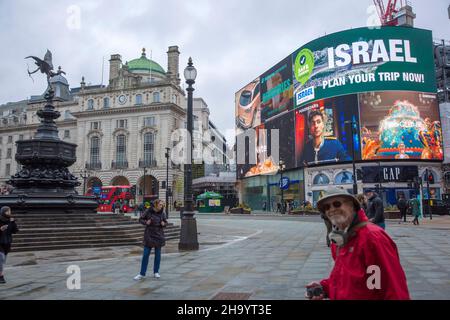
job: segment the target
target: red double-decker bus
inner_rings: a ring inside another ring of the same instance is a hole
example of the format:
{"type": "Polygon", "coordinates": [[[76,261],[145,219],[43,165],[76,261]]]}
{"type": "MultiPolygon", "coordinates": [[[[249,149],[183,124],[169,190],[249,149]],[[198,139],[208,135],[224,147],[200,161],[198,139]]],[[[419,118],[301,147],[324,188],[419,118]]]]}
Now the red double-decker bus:
{"type": "Polygon", "coordinates": [[[118,186],[101,186],[100,202],[98,210],[100,212],[113,212],[112,207],[113,203],[115,204],[116,208],[121,206],[121,202],[123,205],[122,209],[124,213],[132,212],[134,205],[133,196],[131,192],[131,185],[120,185],[118,186]]]}

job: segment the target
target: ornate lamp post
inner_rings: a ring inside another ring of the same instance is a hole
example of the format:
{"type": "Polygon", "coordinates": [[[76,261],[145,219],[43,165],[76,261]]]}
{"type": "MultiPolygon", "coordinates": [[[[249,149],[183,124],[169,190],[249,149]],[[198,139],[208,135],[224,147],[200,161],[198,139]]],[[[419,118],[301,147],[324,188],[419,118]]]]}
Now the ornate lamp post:
{"type": "Polygon", "coordinates": [[[142,199],[143,203],[142,201],[144,208],[145,211],[145,191],[146,193],[145,189],[146,181],[145,182],[146,172],[146,168],[144,163],[144,167],[143,170],[144,168],[143,183],[143,201],[142,199]]]}
{"type": "Polygon", "coordinates": [[[87,194],[86,193],[86,178],[87,180],[90,176],[89,173],[90,172],[85,169],[80,172],[80,176],[83,180],[83,195],[87,194]]]}
{"type": "Polygon", "coordinates": [[[165,155],[166,159],[166,190],[165,194],[166,198],[166,217],[169,218],[169,178],[169,159],[170,153],[169,155],[170,149],[171,148],[166,147],[166,151],[165,155]]]}
{"type": "Polygon", "coordinates": [[[193,65],[192,58],[189,58],[188,65],[184,71],[184,76],[188,85],[186,90],[188,94],[187,107],[187,122],[188,138],[187,145],[188,143],[187,155],[188,153],[187,162],[184,166],[185,175],[184,186],[185,193],[184,196],[184,206],[181,224],[181,232],[179,246],[179,250],[198,250],[199,246],[197,235],[197,229],[196,220],[194,217],[193,207],[192,182],[192,152],[193,146],[192,142],[193,138],[193,93],[194,89],[192,86],[195,82],[197,71],[193,65]]]}

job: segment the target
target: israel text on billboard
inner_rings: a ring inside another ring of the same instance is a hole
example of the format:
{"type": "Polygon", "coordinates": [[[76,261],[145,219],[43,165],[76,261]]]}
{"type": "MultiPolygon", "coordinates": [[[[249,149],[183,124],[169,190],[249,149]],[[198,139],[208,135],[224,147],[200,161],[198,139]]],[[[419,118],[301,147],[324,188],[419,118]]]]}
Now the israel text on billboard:
{"type": "Polygon", "coordinates": [[[236,133],[237,135],[250,128],[252,128],[261,125],[261,114],[260,105],[261,101],[260,88],[260,84],[259,77],[244,87],[235,94],[235,105],[236,127],[236,133]]]}
{"type": "Polygon", "coordinates": [[[294,52],[292,56],[294,92],[294,103],[296,107],[300,106],[315,100],[336,96],[369,91],[394,90],[402,90],[426,92],[432,93],[436,92],[436,85],[431,31],[413,28],[393,27],[383,27],[379,29],[359,28],[336,33],[312,41],[294,52]]]}
{"type": "Polygon", "coordinates": [[[369,160],[396,159],[401,160],[409,159],[422,160],[443,160],[443,152],[442,131],[439,113],[439,107],[436,94],[405,91],[387,91],[383,92],[371,92],[359,94],[362,160],[369,160]]]}

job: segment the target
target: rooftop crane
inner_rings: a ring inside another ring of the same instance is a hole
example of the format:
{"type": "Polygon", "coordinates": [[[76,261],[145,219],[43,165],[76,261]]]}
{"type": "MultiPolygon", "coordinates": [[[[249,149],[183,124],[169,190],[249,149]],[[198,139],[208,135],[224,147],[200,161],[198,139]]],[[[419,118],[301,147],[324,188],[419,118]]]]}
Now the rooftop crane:
{"type": "Polygon", "coordinates": [[[395,26],[399,23],[398,22],[396,15],[399,11],[399,8],[397,8],[397,3],[400,3],[400,7],[403,7],[405,1],[401,0],[400,1],[394,0],[388,0],[388,4],[387,4],[386,8],[385,8],[383,0],[373,0],[378,12],[378,14],[380,18],[381,24],[384,26],[395,26]]]}

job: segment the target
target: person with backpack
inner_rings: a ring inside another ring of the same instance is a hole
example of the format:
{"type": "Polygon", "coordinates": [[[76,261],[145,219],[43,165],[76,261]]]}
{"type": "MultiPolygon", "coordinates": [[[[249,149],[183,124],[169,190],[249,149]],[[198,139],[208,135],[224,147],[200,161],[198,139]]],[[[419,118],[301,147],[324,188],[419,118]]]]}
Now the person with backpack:
{"type": "Polygon", "coordinates": [[[0,284],[6,283],[3,273],[3,267],[6,262],[6,258],[11,249],[12,239],[13,241],[12,235],[18,232],[19,230],[16,223],[14,218],[11,215],[11,211],[10,207],[5,206],[0,209],[0,284]]]}

